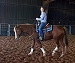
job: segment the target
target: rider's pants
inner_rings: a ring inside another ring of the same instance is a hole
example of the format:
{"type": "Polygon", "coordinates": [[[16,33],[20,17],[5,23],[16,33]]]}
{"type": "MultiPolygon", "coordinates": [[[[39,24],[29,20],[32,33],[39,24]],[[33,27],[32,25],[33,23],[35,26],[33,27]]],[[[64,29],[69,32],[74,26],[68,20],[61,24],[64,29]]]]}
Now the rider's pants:
{"type": "Polygon", "coordinates": [[[43,37],[44,33],[43,35],[43,29],[46,25],[46,23],[42,22],[41,23],[39,27],[39,36],[42,37],[43,37]]]}

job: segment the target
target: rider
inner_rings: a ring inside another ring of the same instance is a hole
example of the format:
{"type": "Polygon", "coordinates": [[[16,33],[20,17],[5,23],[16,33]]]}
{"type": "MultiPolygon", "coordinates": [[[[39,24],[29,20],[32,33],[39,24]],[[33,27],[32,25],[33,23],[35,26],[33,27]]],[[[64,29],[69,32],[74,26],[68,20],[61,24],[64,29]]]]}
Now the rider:
{"type": "Polygon", "coordinates": [[[40,11],[41,9],[41,13],[40,18],[36,18],[36,20],[41,22],[40,26],[39,27],[39,39],[42,40],[43,40],[43,34],[44,36],[42,28],[43,29],[46,25],[47,21],[45,20],[47,20],[47,16],[45,10],[45,9],[42,5],[40,11]]]}

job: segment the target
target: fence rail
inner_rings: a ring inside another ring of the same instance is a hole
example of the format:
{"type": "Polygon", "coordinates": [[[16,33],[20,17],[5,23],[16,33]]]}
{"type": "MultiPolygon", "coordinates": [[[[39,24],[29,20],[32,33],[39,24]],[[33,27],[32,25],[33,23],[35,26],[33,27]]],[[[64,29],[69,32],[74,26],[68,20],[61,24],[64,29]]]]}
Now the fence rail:
{"type": "MultiPolygon", "coordinates": [[[[4,23],[0,23],[0,36],[14,36],[14,30],[13,32],[14,26],[17,24],[12,24],[4,23]]],[[[75,25],[56,25],[59,26],[63,26],[67,27],[69,35],[70,34],[74,34],[75,36],[75,25]]]]}

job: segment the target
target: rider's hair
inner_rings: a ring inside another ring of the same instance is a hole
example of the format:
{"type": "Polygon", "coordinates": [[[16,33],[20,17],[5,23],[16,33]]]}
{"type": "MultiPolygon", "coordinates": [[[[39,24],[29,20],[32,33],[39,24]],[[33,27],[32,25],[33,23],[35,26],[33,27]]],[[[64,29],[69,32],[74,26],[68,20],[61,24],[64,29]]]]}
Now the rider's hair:
{"type": "Polygon", "coordinates": [[[46,11],[45,6],[41,6],[44,10],[45,12],[45,9],[46,11]]]}

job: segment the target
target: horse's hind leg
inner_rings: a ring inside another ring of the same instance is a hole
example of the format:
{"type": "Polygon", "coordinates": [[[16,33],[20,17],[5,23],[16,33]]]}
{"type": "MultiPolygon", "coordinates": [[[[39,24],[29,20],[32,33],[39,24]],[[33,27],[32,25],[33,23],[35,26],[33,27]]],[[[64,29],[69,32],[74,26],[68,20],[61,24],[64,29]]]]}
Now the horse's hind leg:
{"type": "Polygon", "coordinates": [[[43,53],[43,56],[47,56],[46,55],[44,48],[43,48],[41,43],[39,39],[37,41],[38,45],[39,43],[40,48],[43,53]]]}
{"type": "Polygon", "coordinates": [[[35,42],[35,41],[34,39],[31,45],[31,50],[29,54],[27,55],[29,55],[33,54],[35,42]]]}
{"type": "Polygon", "coordinates": [[[63,39],[64,38],[60,39],[60,43],[62,46],[62,53],[60,57],[63,57],[65,53],[65,42],[64,44],[63,39]]]}
{"type": "Polygon", "coordinates": [[[55,52],[58,51],[59,47],[59,40],[57,39],[54,41],[56,42],[56,46],[52,53],[52,56],[54,56],[55,52]]]}

